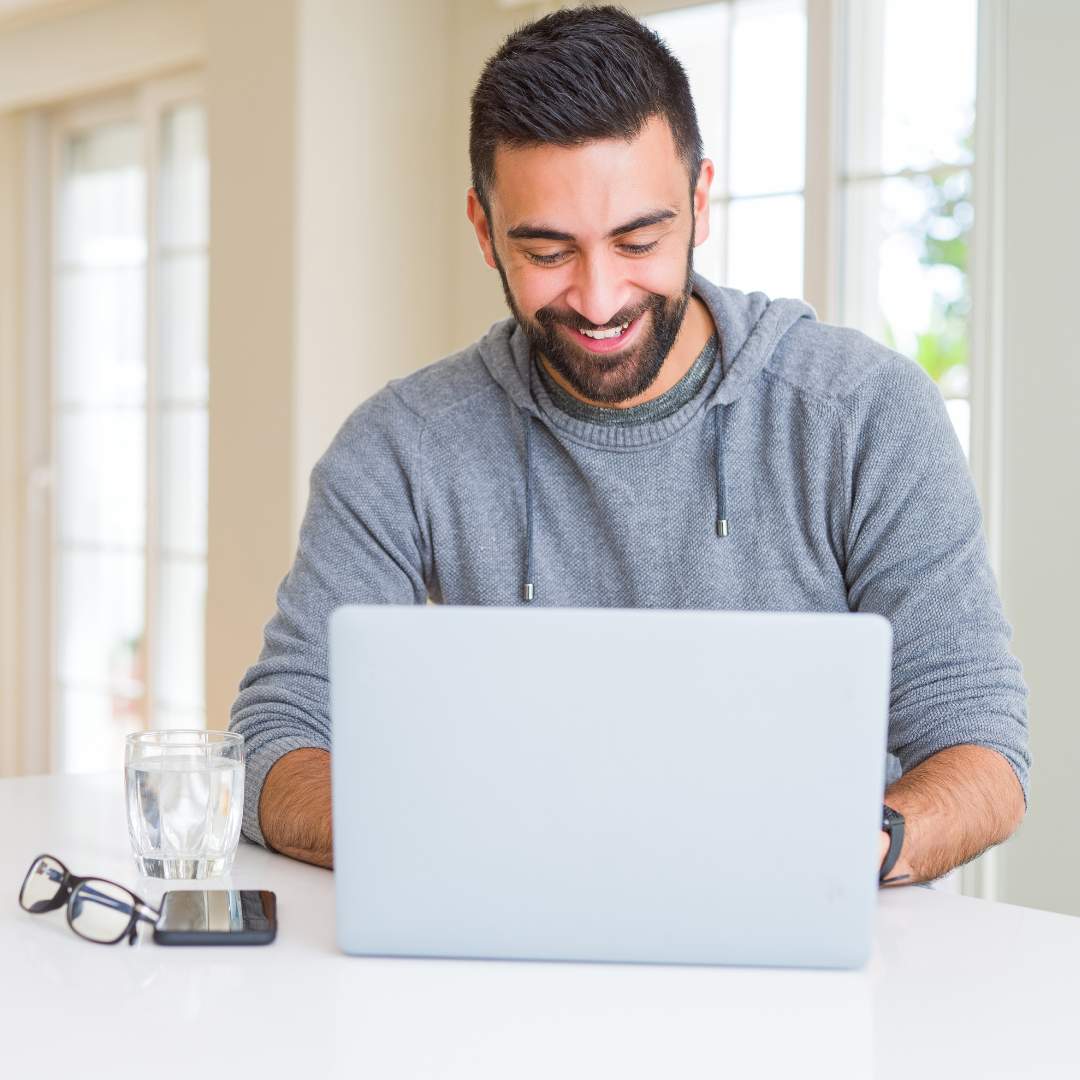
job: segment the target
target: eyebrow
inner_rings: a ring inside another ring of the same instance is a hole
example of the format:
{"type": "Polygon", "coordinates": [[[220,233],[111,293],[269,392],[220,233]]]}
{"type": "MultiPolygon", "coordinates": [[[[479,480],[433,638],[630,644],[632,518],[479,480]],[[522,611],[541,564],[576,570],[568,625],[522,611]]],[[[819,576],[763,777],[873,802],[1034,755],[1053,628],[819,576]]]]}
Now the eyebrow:
{"type": "MultiPolygon", "coordinates": [[[[510,228],[507,234],[509,238],[521,240],[536,239],[564,242],[574,242],[576,238],[572,235],[544,225],[536,225],[525,223],[510,228]]],[[[613,229],[607,234],[608,238],[614,238],[670,219],[677,216],[677,211],[669,209],[658,209],[642,215],[613,229]]]]}

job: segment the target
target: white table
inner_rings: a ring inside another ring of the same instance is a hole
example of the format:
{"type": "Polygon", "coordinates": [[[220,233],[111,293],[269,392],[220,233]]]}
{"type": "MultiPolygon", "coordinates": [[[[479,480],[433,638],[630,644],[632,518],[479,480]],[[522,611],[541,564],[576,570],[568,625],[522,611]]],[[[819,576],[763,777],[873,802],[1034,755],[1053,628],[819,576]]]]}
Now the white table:
{"type": "Polygon", "coordinates": [[[0,881],[8,899],[0,904],[0,1076],[33,1080],[55,1076],[226,1077],[527,1078],[827,1077],[831,1080],[923,1076],[967,1078],[1080,1077],[1076,1032],[1080,1005],[1080,919],[909,887],[881,893],[874,957],[862,972],[349,958],[335,950],[332,874],[242,843],[233,872],[206,887],[271,888],[279,895],[278,941],[268,947],[168,948],[154,945],[146,927],[136,947],[94,945],[73,935],[62,911],[34,916],[19,909],[16,892],[34,855],[54,853],[74,872],[122,881],[155,906],[166,887],[204,887],[204,883],[167,883],[139,877],[130,855],[124,817],[122,774],[97,774],[0,780],[0,881]]]}

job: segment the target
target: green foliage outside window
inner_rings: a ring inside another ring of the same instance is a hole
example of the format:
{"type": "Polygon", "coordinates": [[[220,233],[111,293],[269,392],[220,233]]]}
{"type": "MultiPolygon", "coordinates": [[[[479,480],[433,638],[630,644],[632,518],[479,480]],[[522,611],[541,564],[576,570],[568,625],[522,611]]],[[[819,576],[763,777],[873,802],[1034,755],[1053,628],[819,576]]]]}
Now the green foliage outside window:
{"type": "MultiPolygon", "coordinates": [[[[961,276],[962,290],[957,298],[947,298],[935,291],[928,328],[916,335],[915,360],[939,383],[952,371],[954,376],[962,373],[955,370],[965,368],[969,360],[968,318],[971,306],[968,267],[970,233],[974,212],[970,197],[971,171],[958,171],[940,176],[921,175],[914,182],[919,184],[926,201],[926,209],[921,218],[909,227],[921,246],[920,263],[926,267],[946,266],[955,268],[961,276]]],[[[896,338],[892,327],[886,322],[884,332],[885,340],[890,348],[896,348],[896,338]]],[[[970,132],[961,143],[971,155],[973,137],[970,132]]]]}

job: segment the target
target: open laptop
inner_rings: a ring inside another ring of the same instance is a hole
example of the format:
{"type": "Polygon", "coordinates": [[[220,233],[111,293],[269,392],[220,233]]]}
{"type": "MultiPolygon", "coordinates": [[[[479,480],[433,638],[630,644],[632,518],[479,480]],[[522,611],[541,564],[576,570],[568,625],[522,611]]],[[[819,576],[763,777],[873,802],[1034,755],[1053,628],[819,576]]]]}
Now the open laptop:
{"type": "Polygon", "coordinates": [[[598,609],[379,606],[340,607],[330,623],[333,820],[338,945],[346,952],[363,955],[842,967],[860,967],[869,955],[875,911],[891,662],[891,625],[878,615],[598,609]]]}

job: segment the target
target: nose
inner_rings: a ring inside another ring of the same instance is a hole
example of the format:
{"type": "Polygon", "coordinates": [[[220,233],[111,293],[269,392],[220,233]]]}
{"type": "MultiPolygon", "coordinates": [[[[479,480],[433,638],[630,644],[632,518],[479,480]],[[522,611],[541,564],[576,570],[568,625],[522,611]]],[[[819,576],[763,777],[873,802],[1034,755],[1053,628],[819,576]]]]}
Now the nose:
{"type": "Polygon", "coordinates": [[[631,299],[628,285],[618,264],[618,256],[613,253],[592,253],[578,260],[573,283],[566,295],[567,304],[598,329],[609,327],[622,310],[627,307],[631,299]]]}

